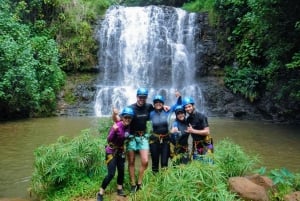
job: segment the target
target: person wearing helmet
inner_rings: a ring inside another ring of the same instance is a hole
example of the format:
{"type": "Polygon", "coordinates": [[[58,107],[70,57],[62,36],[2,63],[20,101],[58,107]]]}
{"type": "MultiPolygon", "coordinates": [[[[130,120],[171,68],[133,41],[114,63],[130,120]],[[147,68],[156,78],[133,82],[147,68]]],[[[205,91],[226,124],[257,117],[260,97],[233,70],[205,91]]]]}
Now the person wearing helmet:
{"type": "Polygon", "coordinates": [[[187,120],[187,128],[186,132],[191,134],[193,138],[193,159],[201,159],[202,161],[202,156],[206,154],[207,153],[212,153],[213,151],[213,144],[212,139],[210,136],[210,132],[209,125],[207,119],[207,117],[203,114],[197,111],[195,107],[195,102],[193,98],[191,97],[186,97],[182,100],[182,104],[185,110],[188,115],[187,120]]]}
{"type": "Polygon", "coordinates": [[[97,194],[97,201],[102,201],[105,189],[113,178],[117,169],[118,172],[117,181],[117,194],[120,196],[126,196],[123,190],[124,177],[125,165],[125,155],[124,148],[125,140],[129,135],[130,129],[130,125],[135,114],[134,113],[133,109],[129,107],[125,107],[122,111],[120,117],[121,115],[121,121],[116,122],[110,129],[107,137],[108,145],[105,147],[107,168],[108,172],[106,176],[103,180],[99,191],[97,194]]]}
{"type": "Polygon", "coordinates": [[[186,164],[190,161],[192,150],[192,138],[190,134],[186,132],[187,128],[186,117],[186,113],[182,105],[178,105],[175,109],[175,114],[176,118],[172,125],[170,132],[171,134],[171,142],[170,147],[171,153],[171,157],[174,165],[181,164],[186,164]]]}
{"type": "MultiPolygon", "coordinates": [[[[137,102],[128,107],[132,108],[135,113],[135,115],[132,121],[131,126],[129,140],[127,141],[126,148],[128,161],[128,165],[131,187],[131,193],[134,193],[141,188],[144,171],[148,168],[149,154],[149,147],[148,134],[146,133],[147,123],[148,119],[149,121],[149,116],[150,112],[154,110],[152,104],[146,102],[148,95],[148,90],[145,88],[138,88],[136,94],[137,102]],[[139,151],[141,166],[140,164],[138,178],[136,183],[135,172],[135,152],[139,151]]],[[[113,109],[113,113],[112,117],[115,122],[119,119],[118,112],[116,109],[113,109]]]]}
{"type": "Polygon", "coordinates": [[[149,139],[150,146],[150,150],[152,162],[152,169],[153,173],[155,173],[159,172],[159,160],[160,162],[160,168],[164,168],[168,167],[168,161],[170,154],[170,147],[169,124],[169,117],[174,110],[175,107],[179,104],[181,104],[181,97],[175,94],[178,99],[176,104],[170,109],[171,110],[165,111],[163,107],[165,102],[163,96],[159,95],[154,96],[153,101],[154,109],[155,110],[150,113],[150,119],[152,126],[152,133],[149,139]]]}

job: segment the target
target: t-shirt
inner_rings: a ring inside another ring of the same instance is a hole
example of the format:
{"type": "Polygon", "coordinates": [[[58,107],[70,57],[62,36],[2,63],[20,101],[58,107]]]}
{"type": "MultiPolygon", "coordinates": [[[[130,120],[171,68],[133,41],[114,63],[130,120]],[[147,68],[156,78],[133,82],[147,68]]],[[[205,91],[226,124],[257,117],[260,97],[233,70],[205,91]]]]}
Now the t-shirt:
{"type": "MultiPolygon", "coordinates": [[[[207,117],[203,114],[197,111],[193,112],[195,113],[190,114],[187,118],[187,125],[189,125],[189,123],[192,127],[193,128],[197,130],[202,130],[207,127],[209,127],[207,119],[207,117]]],[[[198,135],[196,134],[192,134],[193,139],[196,141],[203,140],[205,136],[198,135]]]]}
{"type": "Polygon", "coordinates": [[[154,110],[153,105],[148,103],[142,106],[138,106],[137,103],[135,103],[129,106],[130,107],[134,110],[135,115],[132,120],[131,125],[131,133],[133,134],[137,131],[146,131],[147,121],[149,120],[150,112],[154,110]]]}

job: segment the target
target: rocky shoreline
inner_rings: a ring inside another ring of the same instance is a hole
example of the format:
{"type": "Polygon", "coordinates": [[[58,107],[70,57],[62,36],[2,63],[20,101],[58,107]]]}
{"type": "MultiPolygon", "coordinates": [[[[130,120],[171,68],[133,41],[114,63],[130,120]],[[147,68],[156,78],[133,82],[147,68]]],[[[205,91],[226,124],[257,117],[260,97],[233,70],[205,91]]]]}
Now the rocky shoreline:
{"type": "MultiPolygon", "coordinates": [[[[250,103],[241,96],[237,94],[234,94],[224,87],[222,76],[202,76],[199,82],[203,93],[205,103],[204,103],[206,114],[207,112],[208,117],[220,117],[240,119],[251,120],[259,120],[278,123],[279,122],[290,123],[267,110],[268,106],[267,100],[256,103],[250,103]]],[[[69,76],[65,88],[61,92],[58,98],[58,104],[55,116],[95,116],[94,108],[95,98],[97,90],[97,73],[88,74],[88,78],[83,79],[77,78],[83,75],[75,75],[69,76]],[[68,95],[72,97],[72,101],[66,101],[68,95]]]]}

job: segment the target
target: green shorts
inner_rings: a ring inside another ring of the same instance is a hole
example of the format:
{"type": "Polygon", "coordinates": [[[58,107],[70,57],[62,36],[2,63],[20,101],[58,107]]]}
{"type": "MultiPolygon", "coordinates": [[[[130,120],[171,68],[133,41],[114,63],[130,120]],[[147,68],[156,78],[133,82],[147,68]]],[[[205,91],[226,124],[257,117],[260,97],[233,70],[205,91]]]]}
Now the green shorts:
{"type": "Polygon", "coordinates": [[[133,136],[133,138],[132,136],[128,142],[127,142],[126,146],[126,150],[129,151],[147,150],[149,150],[149,142],[148,137],[142,136],[133,136]]]}

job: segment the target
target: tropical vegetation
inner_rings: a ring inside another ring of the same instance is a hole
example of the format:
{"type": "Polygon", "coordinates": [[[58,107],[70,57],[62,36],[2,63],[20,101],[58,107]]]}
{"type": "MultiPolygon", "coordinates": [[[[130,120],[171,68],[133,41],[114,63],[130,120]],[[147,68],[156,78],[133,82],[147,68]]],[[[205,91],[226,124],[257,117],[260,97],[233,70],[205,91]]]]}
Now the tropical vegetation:
{"type": "MultiPolygon", "coordinates": [[[[286,169],[276,169],[268,171],[265,167],[259,168],[261,163],[259,157],[254,153],[247,152],[238,145],[233,143],[232,139],[224,139],[215,143],[215,153],[206,157],[210,160],[196,161],[186,165],[180,165],[170,164],[169,168],[161,171],[157,174],[152,174],[151,170],[147,169],[143,182],[143,189],[134,195],[129,195],[131,200],[143,200],[147,201],[160,200],[199,200],[216,201],[223,200],[230,201],[239,200],[234,193],[230,192],[228,186],[228,178],[236,176],[243,176],[247,174],[256,173],[269,176],[277,187],[277,192],[269,195],[272,200],[283,200],[283,196],[294,191],[300,190],[300,174],[296,174],[291,172],[286,169]]],[[[111,118],[101,118],[99,121],[99,134],[94,134],[88,129],[84,130],[76,137],[72,139],[68,139],[64,137],[60,137],[55,144],[39,146],[35,151],[34,169],[31,186],[31,193],[37,196],[39,200],[60,201],[64,201],[94,198],[99,189],[101,180],[106,174],[106,170],[104,150],[106,142],[106,135],[112,122],[111,118]]],[[[115,191],[116,183],[116,178],[114,178],[106,190],[106,196],[108,197],[115,191]]],[[[128,194],[130,188],[128,170],[125,173],[125,189],[128,194]]]]}
{"type": "Polygon", "coordinates": [[[98,46],[94,36],[98,21],[109,6],[118,4],[125,5],[165,5],[181,7],[189,11],[209,13],[211,25],[217,30],[218,46],[223,59],[219,66],[224,67],[224,85],[233,92],[241,95],[253,103],[267,99],[269,111],[284,119],[299,119],[300,103],[300,81],[299,77],[300,51],[300,22],[299,3],[295,0],[184,0],[180,1],[168,0],[62,0],[47,1],[43,0],[30,1],[26,0],[0,0],[0,13],[1,17],[0,26],[0,119],[20,117],[43,116],[53,115],[56,105],[56,98],[64,83],[66,74],[77,72],[91,72],[96,70],[98,46]]]}
{"type": "Polygon", "coordinates": [[[296,0],[224,0],[197,0],[186,4],[184,7],[189,10],[196,11],[208,11],[213,22],[218,31],[220,47],[223,51],[224,58],[226,58],[225,75],[224,79],[225,85],[235,93],[241,94],[251,102],[255,102],[267,97],[273,108],[274,112],[286,119],[291,119],[296,117],[300,109],[300,40],[300,14],[298,11],[300,6],[296,0]]]}

